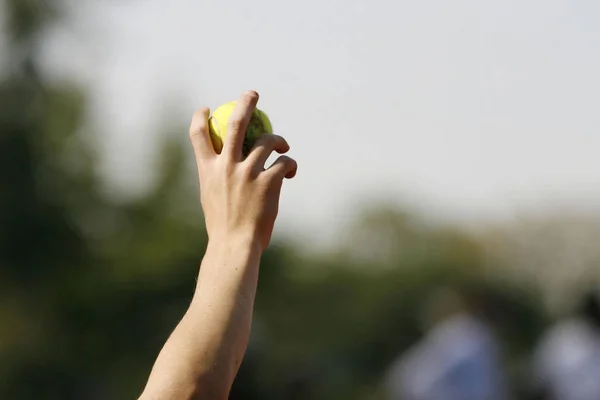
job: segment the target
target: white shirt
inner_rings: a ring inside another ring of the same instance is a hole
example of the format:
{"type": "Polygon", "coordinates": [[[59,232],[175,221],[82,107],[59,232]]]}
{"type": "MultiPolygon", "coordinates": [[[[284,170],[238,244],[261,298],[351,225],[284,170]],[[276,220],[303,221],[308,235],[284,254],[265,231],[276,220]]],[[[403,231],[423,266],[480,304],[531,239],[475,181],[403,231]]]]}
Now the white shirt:
{"type": "Polygon", "coordinates": [[[552,398],[558,400],[600,400],[600,334],[583,320],[577,319],[571,319],[560,323],[555,326],[545,334],[534,356],[535,370],[539,386],[549,389],[552,398]]]}
{"type": "Polygon", "coordinates": [[[493,336],[486,326],[471,316],[464,314],[459,314],[444,321],[432,329],[421,343],[410,349],[394,364],[388,376],[387,383],[392,399],[415,400],[498,400],[505,398],[504,379],[502,375],[495,342],[493,336]]]}

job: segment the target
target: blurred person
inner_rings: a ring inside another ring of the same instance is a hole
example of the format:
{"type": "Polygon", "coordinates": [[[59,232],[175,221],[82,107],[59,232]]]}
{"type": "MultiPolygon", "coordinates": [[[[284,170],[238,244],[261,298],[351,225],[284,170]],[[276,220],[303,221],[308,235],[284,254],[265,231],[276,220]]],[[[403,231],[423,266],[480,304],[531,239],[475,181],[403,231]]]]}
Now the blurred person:
{"type": "Polygon", "coordinates": [[[427,333],[421,341],[409,349],[394,362],[386,377],[385,386],[390,400],[506,400],[505,378],[503,373],[497,344],[492,332],[483,319],[467,309],[464,298],[452,289],[443,289],[434,293],[425,308],[423,323],[427,333]]]}
{"type": "Polygon", "coordinates": [[[195,113],[191,123],[190,136],[198,169],[201,197],[209,240],[199,273],[195,292],[188,310],[160,352],[141,396],[140,400],[167,399],[179,400],[197,399],[224,400],[228,397],[248,344],[261,255],[269,244],[277,214],[283,180],[294,176],[297,169],[296,161],[286,156],[281,156],[269,167],[265,169],[265,163],[273,151],[281,154],[289,151],[289,145],[281,136],[264,134],[257,142],[246,159],[242,156],[242,146],[247,125],[258,100],[258,93],[250,91],[241,96],[230,118],[222,153],[216,154],[208,130],[209,109],[203,108],[195,113]]]}
{"type": "Polygon", "coordinates": [[[535,393],[533,397],[538,400],[600,400],[600,302],[596,291],[588,291],[582,298],[573,316],[564,319],[558,322],[544,334],[534,354],[535,393]]]}

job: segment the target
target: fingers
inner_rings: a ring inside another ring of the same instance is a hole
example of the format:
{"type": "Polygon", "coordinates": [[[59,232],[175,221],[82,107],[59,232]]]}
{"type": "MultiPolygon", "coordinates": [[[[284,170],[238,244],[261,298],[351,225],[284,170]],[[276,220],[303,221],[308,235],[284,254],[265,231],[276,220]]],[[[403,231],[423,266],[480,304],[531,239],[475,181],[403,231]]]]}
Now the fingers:
{"type": "Polygon", "coordinates": [[[257,93],[253,91],[247,91],[241,96],[228,120],[228,124],[223,147],[223,152],[237,161],[242,158],[242,149],[247,127],[253,112],[255,109],[259,97],[257,93]]]}
{"type": "Polygon", "coordinates": [[[197,160],[201,159],[205,159],[215,155],[216,154],[210,137],[208,125],[208,118],[211,111],[205,107],[199,109],[194,113],[190,127],[189,135],[197,160]]]}
{"type": "Polygon", "coordinates": [[[291,158],[287,156],[280,156],[264,173],[274,179],[282,179],[286,178],[289,179],[293,178],[296,174],[297,170],[297,165],[296,161],[291,158]]]}
{"type": "Polygon", "coordinates": [[[280,154],[286,153],[290,148],[288,142],[281,136],[273,134],[263,134],[255,143],[250,153],[246,159],[246,161],[257,167],[262,171],[267,160],[273,151],[275,151],[280,154]]]}

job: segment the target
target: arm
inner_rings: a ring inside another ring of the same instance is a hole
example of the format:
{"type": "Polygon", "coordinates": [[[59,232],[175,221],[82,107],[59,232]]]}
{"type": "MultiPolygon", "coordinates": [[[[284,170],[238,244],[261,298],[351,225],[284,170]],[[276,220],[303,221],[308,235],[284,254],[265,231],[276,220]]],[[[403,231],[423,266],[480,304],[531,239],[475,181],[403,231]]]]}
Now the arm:
{"type": "Polygon", "coordinates": [[[248,340],[261,250],[246,239],[225,238],[222,242],[210,242],[201,266],[197,288],[191,304],[185,315],[161,351],[153,369],[142,399],[226,399],[229,389],[240,365],[248,340]]]}
{"type": "Polygon", "coordinates": [[[242,156],[242,145],[249,118],[258,100],[256,92],[247,92],[240,99],[231,117],[222,153],[215,154],[208,132],[207,123],[209,111],[203,108],[195,114],[190,131],[191,140],[195,151],[200,183],[202,200],[209,240],[198,278],[198,283],[189,309],[160,352],[140,400],[169,399],[177,400],[200,399],[223,400],[227,398],[248,344],[261,255],[269,243],[278,208],[278,203],[283,179],[294,177],[297,163],[283,155],[266,171],[263,166],[272,151],[287,152],[289,147],[283,138],[276,135],[265,135],[258,140],[254,148],[245,160],[242,156]]]}

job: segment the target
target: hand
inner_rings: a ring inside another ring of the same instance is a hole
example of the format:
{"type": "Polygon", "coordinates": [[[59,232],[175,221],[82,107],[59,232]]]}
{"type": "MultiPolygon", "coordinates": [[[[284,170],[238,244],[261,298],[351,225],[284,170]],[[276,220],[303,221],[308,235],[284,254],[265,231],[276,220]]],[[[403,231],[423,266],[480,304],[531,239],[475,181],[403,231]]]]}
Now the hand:
{"type": "Polygon", "coordinates": [[[297,169],[296,161],[286,156],[280,156],[273,165],[265,170],[265,164],[271,153],[275,151],[280,154],[286,153],[290,147],[284,138],[273,134],[264,134],[257,141],[247,157],[243,159],[242,148],[245,134],[252,112],[255,108],[259,97],[255,91],[248,91],[242,95],[230,117],[221,154],[216,153],[209,135],[208,120],[210,112],[208,108],[201,108],[194,114],[190,129],[190,136],[195,154],[199,177],[202,205],[204,212],[209,240],[228,240],[233,237],[256,241],[263,251],[269,244],[277,214],[283,179],[295,177],[297,169]]]}

